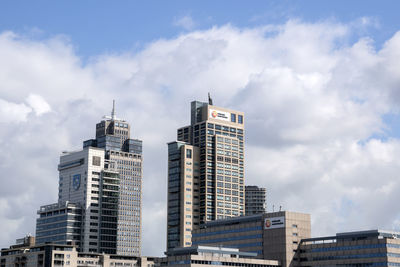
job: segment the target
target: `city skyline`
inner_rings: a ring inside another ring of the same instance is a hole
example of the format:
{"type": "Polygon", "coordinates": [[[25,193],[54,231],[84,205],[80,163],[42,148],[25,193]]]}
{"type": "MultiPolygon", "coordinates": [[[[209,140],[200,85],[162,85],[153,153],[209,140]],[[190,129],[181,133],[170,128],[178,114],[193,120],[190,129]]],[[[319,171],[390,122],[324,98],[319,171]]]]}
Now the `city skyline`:
{"type": "MultiPolygon", "coordinates": [[[[399,72],[400,26],[394,11],[398,5],[389,0],[380,5],[361,2],[349,4],[347,12],[343,1],[323,8],[314,1],[301,7],[288,1],[281,5],[273,1],[268,5],[244,5],[240,17],[240,5],[236,2],[223,13],[223,5],[201,7],[183,5],[175,12],[170,11],[180,3],[171,4],[157,23],[135,23],[124,13],[120,19],[103,19],[107,5],[102,3],[95,7],[82,6],[81,15],[75,20],[62,17],[52,23],[47,22],[59,14],[70,14],[76,5],[69,6],[64,13],[50,5],[41,11],[29,5],[20,13],[17,5],[7,2],[0,15],[0,140],[2,148],[0,155],[0,228],[8,230],[0,236],[0,247],[6,247],[19,237],[35,231],[36,209],[57,199],[58,173],[58,159],[63,150],[81,149],[81,141],[94,137],[93,127],[111,108],[110,99],[116,99],[117,113],[131,123],[136,137],[144,141],[143,208],[143,255],[158,255],[165,250],[166,227],[167,149],[165,144],[176,139],[176,130],[190,120],[188,104],[193,100],[206,101],[209,91],[215,105],[245,112],[246,120],[246,184],[266,187],[268,191],[268,212],[273,206],[312,214],[313,237],[360,229],[382,228],[392,230],[400,230],[400,214],[397,209],[400,160],[399,72]],[[29,7],[39,12],[24,17],[29,7]],[[89,31],[96,23],[101,21],[98,31],[89,31]],[[82,22],[86,19],[92,21],[88,29],[82,22]],[[116,26],[120,25],[114,36],[111,32],[116,26]],[[311,15],[304,11],[309,6],[311,15]],[[84,13],[92,8],[94,13],[84,13]]],[[[154,12],[139,5],[134,11],[155,16],[166,7],[160,4],[154,12]]],[[[128,12],[133,6],[126,6],[128,12]]]]}

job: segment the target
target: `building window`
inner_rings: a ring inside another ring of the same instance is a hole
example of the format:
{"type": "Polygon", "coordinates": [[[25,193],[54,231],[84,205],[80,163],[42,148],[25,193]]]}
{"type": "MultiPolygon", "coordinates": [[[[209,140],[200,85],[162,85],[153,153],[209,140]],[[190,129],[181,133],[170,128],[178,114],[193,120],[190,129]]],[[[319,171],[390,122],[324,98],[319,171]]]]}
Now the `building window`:
{"type": "Polygon", "coordinates": [[[186,149],[186,158],[192,158],[192,150],[190,149],[186,149]]]}
{"type": "Polygon", "coordinates": [[[236,122],[236,114],[233,114],[232,112],[231,117],[231,122],[236,122]]]}
{"type": "Polygon", "coordinates": [[[95,166],[100,166],[101,164],[101,158],[97,156],[93,156],[92,159],[92,165],[95,166]]]}

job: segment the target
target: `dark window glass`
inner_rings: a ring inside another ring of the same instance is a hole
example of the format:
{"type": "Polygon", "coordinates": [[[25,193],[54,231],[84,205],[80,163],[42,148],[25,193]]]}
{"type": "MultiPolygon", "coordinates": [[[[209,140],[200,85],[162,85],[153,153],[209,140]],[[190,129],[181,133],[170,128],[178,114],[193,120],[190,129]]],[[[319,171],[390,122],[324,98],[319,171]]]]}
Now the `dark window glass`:
{"type": "Polygon", "coordinates": [[[231,122],[236,122],[236,114],[233,114],[232,112],[231,117],[231,122]]]}
{"type": "Polygon", "coordinates": [[[192,158],[192,150],[190,149],[186,149],[186,158],[192,158]]]}
{"type": "Polygon", "coordinates": [[[242,115],[238,115],[238,122],[239,124],[243,124],[243,116],[242,115]]]}

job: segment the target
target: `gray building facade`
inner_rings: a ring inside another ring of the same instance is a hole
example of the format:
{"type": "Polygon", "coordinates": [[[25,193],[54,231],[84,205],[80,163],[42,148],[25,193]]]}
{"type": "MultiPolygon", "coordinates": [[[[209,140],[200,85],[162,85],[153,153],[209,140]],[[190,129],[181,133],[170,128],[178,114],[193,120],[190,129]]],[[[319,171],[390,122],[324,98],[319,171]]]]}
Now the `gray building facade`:
{"type": "Polygon", "coordinates": [[[74,244],[81,247],[82,212],[81,205],[67,202],[62,203],[58,203],[42,206],[37,212],[39,216],[36,221],[36,239],[35,243],[40,244],[50,243],[57,244],[74,244]]]}
{"type": "Polygon", "coordinates": [[[246,215],[253,215],[263,213],[267,212],[266,211],[266,189],[261,187],[255,186],[245,186],[245,211],[246,215]]]}

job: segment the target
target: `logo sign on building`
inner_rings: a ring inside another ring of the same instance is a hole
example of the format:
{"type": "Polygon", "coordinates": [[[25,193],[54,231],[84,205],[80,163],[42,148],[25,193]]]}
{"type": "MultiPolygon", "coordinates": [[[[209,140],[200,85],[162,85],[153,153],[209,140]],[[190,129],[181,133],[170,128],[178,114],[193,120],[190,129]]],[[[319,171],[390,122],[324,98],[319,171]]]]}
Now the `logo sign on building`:
{"type": "Polygon", "coordinates": [[[80,186],[81,180],[81,175],[79,174],[75,174],[77,175],[73,175],[73,186],[74,190],[78,190],[80,186]]]}
{"type": "Polygon", "coordinates": [[[209,118],[221,120],[226,121],[230,121],[230,113],[228,112],[220,111],[213,109],[209,109],[209,118]]]}
{"type": "Polygon", "coordinates": [[[264,228],[265,230],[269,229],[284,228],[285,226],[285,218],[286,217],[283,216],[279,217],[265,218],[264,224],[264,228]]]}

